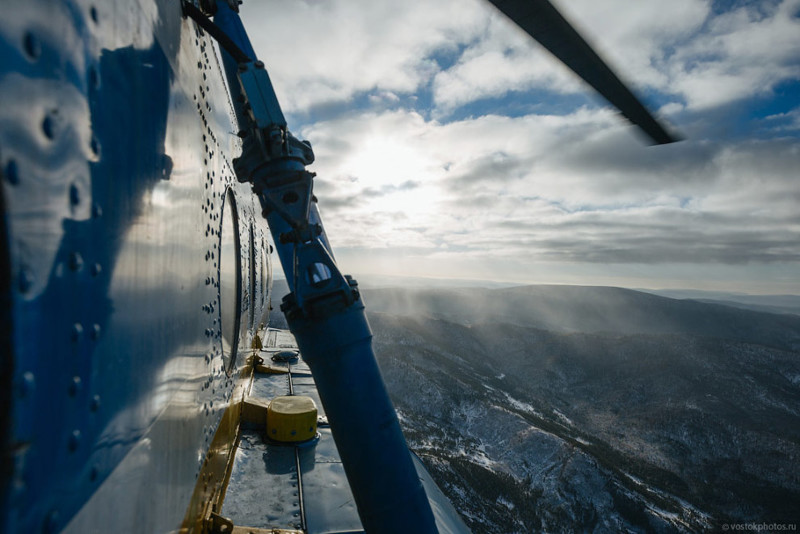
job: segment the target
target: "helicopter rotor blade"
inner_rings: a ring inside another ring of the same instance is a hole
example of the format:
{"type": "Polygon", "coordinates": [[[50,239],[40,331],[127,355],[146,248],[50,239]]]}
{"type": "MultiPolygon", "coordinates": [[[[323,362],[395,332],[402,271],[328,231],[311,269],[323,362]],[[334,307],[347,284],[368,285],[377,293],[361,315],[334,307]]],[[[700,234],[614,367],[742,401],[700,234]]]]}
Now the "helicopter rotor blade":
{"type": "Polygon", "coordinates": [[[638,127],[656,144],[663,144],[679,141],[678,137],[668,132],[644,106],[640,101],[552,4],[549,0],[490,0],[496,7],[590,85],[612,104],[631,122],[638,127]]]}

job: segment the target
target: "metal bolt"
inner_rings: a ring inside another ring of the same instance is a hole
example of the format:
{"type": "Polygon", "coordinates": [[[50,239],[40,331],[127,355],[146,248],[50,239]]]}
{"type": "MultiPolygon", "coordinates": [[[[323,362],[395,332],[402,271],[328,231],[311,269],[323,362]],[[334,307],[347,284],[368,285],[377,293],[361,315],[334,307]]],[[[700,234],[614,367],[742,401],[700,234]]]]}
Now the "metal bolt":
{"type": "Polygon", "coordinates": [[[101,401],[99,395],[94,395],[91,401],[90,405],[90,409],[92,412],[96,412],[100,409],[101,401]]]}
{"type": "Polygon", "coordinates": [[[18,185],[19,181],[18,169],[16,161],[12,159],[8,161],[4,170],[4,174],[7,181],[12,185],[18,185]]]}
{"type": "Polygon", "coordinates": [[[83,260],[81,256],[78,252],[71,252],[69,258],[69,266],[71,270],[77,272],[82,268],[83,264],[83,260]]]}
{"type": "Polygon", "coordinates": [[[39,58],[41,54],[41,45],[38,39],[31,32],[26,32],[23,39],[24,48],[26,53],[31,59],[35,60],[39,58]]]}
{"type": "Polygon", "coordinates": [[[75,397],[79,392],[81,388],[82,382],[80,376],[74,376],[68,390],[70,396],[75,397]]]}
{"type": "Polygon", "coordinates": [[[34,275],[30,268],[24,265],[20,270],[18,277],[18,288],[21,294],[27,293],[32,287],[35,281],[34,275]]]}
{"type": "Polygon", "coordinates": [[[69,188],[69,194],[70,204],[73,206],[77,206],[80,202],[80,190],[76,184],[72,183],[69,188]]]}
{"type": "Polygon", "coordinates": [[[71,339],[75,342],[79,341],[82,336],[83,332],[83,328],[81,324],[80,323],[76,323],[72,325],[71,334],[71,339]]]}
{"type": "Polygon", "coordinates": [[[52,140],[55,136],[56,124],[55,111],[50,111],[43,120],[41,127],[43,132],[48,139],[52,140]]]}
{"type": "Polygon", "coordinates": [[[19,389],[19,395],[21,398],[25,398],[33,393],[35,389],[35,378],[32,372],[24,372],[22,379],[19,389]]]}
{"type": "MultiPolygon", "coordinates": [[[[99,141],[95,136],[92,136],[90,143],[90,147],[95,156],[100,156],[100,152],[101,148],[99,141]]],[[[99,85],[99,80],[98,82],[98,87],[99,85]]]]}
{"type": "Polygon", "coordinates": [[[81,432],[78,430],[74,430],[70,436],[68,444],[68,447],[71,453],[72,452],[76,451],[80,443],[81,436],[81,432]]]}

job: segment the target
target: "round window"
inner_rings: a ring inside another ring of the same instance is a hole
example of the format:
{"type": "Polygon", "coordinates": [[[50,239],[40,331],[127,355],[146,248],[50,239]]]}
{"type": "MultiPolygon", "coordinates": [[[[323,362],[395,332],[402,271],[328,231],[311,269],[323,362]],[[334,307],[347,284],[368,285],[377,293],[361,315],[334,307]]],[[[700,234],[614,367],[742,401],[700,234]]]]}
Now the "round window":
{"type": "Polygon", "coordinates": [[[270,255],[271,247],[265,239],[262,239],[260,248],[261,268],[261,278],[260,282],[261,292],[262,317],[261,322],[266,325],[269,325],[271,302],[272,272],[272,267],[270,255]]]}
{"type": "Polygon", "coordinates": [[[249,231],[249,297],[250,319],[250,326],[256,328],[259,326],[255,323],[257,319],[256,314],[256,257],[255,244],[254,229],[251,224],[249,231]]]}
{"type": "Polygon", "coordinates": [[[222,216],[219,273],[220,287],[220,314],[223,358],[225,370],[229,375],[235,366],[240,325],[242,288],[240,247],[236,204],[233,192],[229,189],[225,196],[222,216]]]}

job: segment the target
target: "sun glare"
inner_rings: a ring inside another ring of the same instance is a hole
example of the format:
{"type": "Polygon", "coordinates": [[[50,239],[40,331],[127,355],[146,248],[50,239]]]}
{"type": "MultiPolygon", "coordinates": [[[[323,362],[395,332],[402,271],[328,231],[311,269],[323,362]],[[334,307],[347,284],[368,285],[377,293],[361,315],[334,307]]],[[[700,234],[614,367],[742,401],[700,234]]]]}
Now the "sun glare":
{"type": "Polygon", "coordinates": [[[429,215],[434,208],[437,194],[435,167],[431,159],[423,150],[409,142],[397,138],[372,136],[343,165],[341,171],[350,177],[356,187],[368,198],[367,209],[372,213],[403,214],[411,220],[418,220],[429,215]]]}

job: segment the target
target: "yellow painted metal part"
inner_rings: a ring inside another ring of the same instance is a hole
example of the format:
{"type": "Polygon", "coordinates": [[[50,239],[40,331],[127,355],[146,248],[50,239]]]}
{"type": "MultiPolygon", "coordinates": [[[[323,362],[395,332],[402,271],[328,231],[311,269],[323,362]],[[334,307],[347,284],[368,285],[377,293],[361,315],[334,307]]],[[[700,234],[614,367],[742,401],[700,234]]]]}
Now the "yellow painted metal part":
{"type": "Polygon", "coordinates": [[[267,438],[282,442],[300,442],[315,438],[317,427],[317,406],[312,398],[304,396],[281,396],[272,400],[269,405],[266,418],[267,438]]]}
{"type": "Polygon", "coordinates": [[[265,529],[249,527],[235,526],[230,534],[304,534],[304,532],[299,530],[275,529],[265,529]]]}
{"type": "Polygon", "coordinates": [[[248,358],[236,380],[230,401],[221,419],[197,478],[197,482],[180,530],[180,534],[189,533],[199,533],[204,534],[212,532],[212,517],[221,509],[233,465],[234,455],[239,437],[241,419],[243,410],[244,400],[248,395],[253,375],[253,358],[248,358]]]}
{"type": "Polygon", "coordinates": [[[248,397],[244,402],[242,406],[242,421],[255,425],[260,428],[262,428],[266,425],[267,413],[269,405],[269,401],[263,399],[252,397],[248,397]]]}
{"type": "Polygon", "coordinates": [[[288,374],[289,372],[288,368],[269,365],[258,364],[260,365],[256,365],[255,370],[256,373],[269,374],[288,374]]]}
{"type": "Polygon", "coordinates": [[[254,368],[254,373],[269,374],[288,374],[289,370],[287,366],[266,365],[261,357],[257,355],[252,355],[252,364],[254,368]]]}

